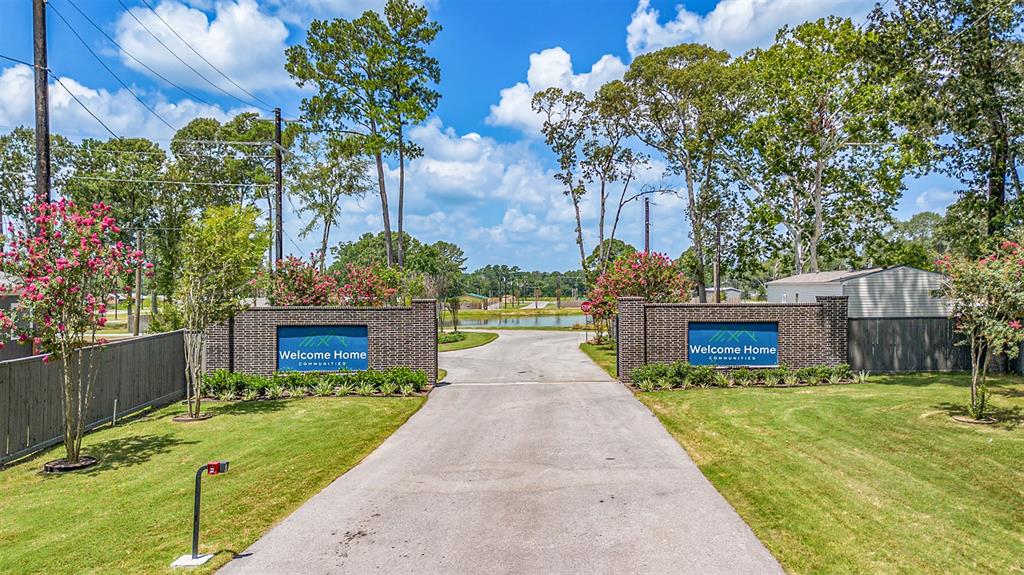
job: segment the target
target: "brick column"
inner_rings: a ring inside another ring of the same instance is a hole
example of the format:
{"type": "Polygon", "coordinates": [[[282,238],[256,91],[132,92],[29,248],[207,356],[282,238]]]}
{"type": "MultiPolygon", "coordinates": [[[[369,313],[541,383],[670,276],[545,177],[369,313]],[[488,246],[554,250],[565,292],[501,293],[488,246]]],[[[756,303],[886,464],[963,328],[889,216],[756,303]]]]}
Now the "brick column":
{"type": "Polygon", "coordinates": [[[848,296],[816,296],[817,303],[821,305],[823,323],[827,333],[827,343],[825,347],[825,361],[827,365],[833,365],[848,363],[848,296]]]}
{"type": "Polygon", "coordinates": [[[643,298],[637,297],[624,297],[618,299],[618,327],[617,338],[618,378],[625,383],[630,383],[632,370],[646,363],[646,332],[644,302],[643,298]]]}
{"type": "Polygon", "coordinates": [[[413,299],[411,303],[416,320],[416,325],[423,326],[430,326],[429,337],[432,345],[418,346],[415,353],[417,363],[422,362],[422,365],[431,366],[426,370],[430,385],[436,385],[438,372],[438,359],[437,336],[438,329],[436,308],[437,302],[433,299],[413,299]]]}

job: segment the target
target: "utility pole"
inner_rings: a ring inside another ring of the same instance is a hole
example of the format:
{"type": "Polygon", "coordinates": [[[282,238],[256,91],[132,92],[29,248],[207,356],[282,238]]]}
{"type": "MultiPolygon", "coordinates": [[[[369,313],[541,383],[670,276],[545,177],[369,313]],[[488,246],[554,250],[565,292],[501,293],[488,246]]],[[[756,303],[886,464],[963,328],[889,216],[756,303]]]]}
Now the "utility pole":
{"type": "Polygon", "coordinates": [[[561,305],[560,306],[561,300],[561,289],[560,282],[561,274],[556,272],[555,281],[556,308],[556,309],[560,309],[561,305]]]}
{"type": "MultiPolygon", "coordinates": [[[[274,115],[275,119],[274,150],[275,172],[275,205],[274,209],[275,213],[275,250],[277,261],[283,260],[283,250],[282,185],[282,153],[281,149],[282,133],[282,127],[281,112],[280,108],[274,108],[274,115]]],[[[277,264],[272,263],[272,267],[277,264]]]]}
{"type": "MultiPolygon", "coordinates": [[[[134,305],[134,312],[132,328],[132,332],[134,336],[140,335],[141,304],[142,304],[142,265],[140,262],[135,269],[135,288],[134,286],[135,295],[134,302],[129,302],[129,305],[134,305]]],[[[143,233],[140,229],[136,231],[135,241],[137,250],[142,250],[143,233]]]]}
{"type": "Polygon", "coordinates": [[[645,196],[644,201],[645,220],[644,245],[644,252],[650,254],[650,204],[649,197],[645,196]]]}
{"type": "Polygon", "coordinates": [[[50,158],[50,144],[48,98],[48,75],[46,35],[46,0],[33,0],[34,62],[35,92],[35,141],[36,163],[35,169],[36,197],[38,201],[51,201],[50,192],[51,169],[50,158]]]}

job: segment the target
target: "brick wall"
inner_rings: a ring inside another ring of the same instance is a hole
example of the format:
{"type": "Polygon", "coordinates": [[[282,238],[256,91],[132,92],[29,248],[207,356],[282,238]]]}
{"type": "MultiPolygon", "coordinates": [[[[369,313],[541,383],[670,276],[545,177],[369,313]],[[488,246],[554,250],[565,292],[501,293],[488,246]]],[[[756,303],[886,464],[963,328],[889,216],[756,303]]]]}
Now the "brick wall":
{"type": "Polygon", "coordinates": [[[620,380],[630,383],[632,370],[648,363],[665,363],[688,359],[687,344],[688,325],[689,321],[710,322],[772,322],[778,324],[779,351],[779,362],[790,367],[804,367],[818,365],[834,365],[847,362],[847,296],[818,296],[815,303],[791,304],[765,303],[713,304],[668,304],[646,303],[640,298],[619,298],[618,303],[618,363],[620,380]]]}
{"type": "Polygon", "coordinates": [[[208,331],[205,355],[206,370],[225,369],[241,372],[268,375],[276,370],[277,326],[312,325],[367,325],[370,369],[381,369],[402,366],[426,371],[432,385],[436,383],[437,367],[437,352],[435,300],[413,300],[411,307],[266,307],[254,308],[241,312],[228,322],[214,327],[208,331]]]}

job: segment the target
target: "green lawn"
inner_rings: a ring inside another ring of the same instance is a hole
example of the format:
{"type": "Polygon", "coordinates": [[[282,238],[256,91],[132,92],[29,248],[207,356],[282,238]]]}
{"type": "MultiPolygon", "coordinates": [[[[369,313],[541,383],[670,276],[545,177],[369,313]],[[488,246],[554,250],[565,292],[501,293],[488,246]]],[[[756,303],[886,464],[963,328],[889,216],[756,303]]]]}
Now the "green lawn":
{"type": "Polygon", "coordinates": [[[43,476],[39,472],[43,462],[63,455],[58,448],[0,471],[0,573],[170,573],[169,563],[190,549],[194,473],[199,464],[223,458],[231,462],[227,475],[204,477],[201,551],[218,553],[208,565],[188,573],[209,573],[243,550],[268,529],[370,453],[425,402],[425,398],[318,398],[207,405],[218,416],[196,424],[171,423],[170,417],[185,410],[178,404],[87,435],[82,452],[100,457],[103,464],[91,470],[60,476],[43,476]]]}
{"type": "Polygon", "coordinates": [[[496,339],[499,334],[484,332],[473,332],[467,331],[463,333],[467,336],[464,340],[438,345],[438,351],[442,352],[462,350],[484,345],[496,339]]]}
{"type": "Polygon", "coordinates": [[[613,378],[617,377],[616,370],[616,354],[615,345],[612,341],[604,344],[580,343],[580,349],[595,363],[606,371],[613,378]]]}
{"type": "Polygon", "coordinates": [[[699,389],[650,393],[638,395],[697,462],[704,474],[737,510],[790,573],[1023,573],[1024,563],[1024,379],[1007,377],[994,381],[992,402],[1001,423],[995,426],[972,426],[951,421],[950,413],[957,413],[968,398],[967,375],[920,374],[874,378],[867,384],[790,389],[699,389]]]}

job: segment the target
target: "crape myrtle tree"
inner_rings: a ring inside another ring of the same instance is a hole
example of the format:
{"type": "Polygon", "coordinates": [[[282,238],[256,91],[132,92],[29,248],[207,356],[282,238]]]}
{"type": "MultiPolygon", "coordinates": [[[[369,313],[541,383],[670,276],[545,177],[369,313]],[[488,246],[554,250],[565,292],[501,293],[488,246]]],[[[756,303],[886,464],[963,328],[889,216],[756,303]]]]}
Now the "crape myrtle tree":
{"type": "Polygon", "coordinates": [[[5,287],[17,293],[20,302],[11,317],[0,313],[0,321],[7,335],[38,346],[48,361],[60,361],[62,365],[62,404],[64,423],[65,462],[71,466],[81,461],[81,444],[97,372],[98,350],[84,351],[86,345],[103,341],[95,336],[106,321],[106,300],[111,294],[128,291],[134,270],[139,266],[151,267],[143,258],[142,252],[119,240],[120,230],[110,207],[100,202],[86,207],[63,199],[54,203],[40,202],[30,207],[31,229],[23,230],[11,224],[4,239],[1,269],[14,278],[14,285],[5,287]]]}
{"type": "Polygon", "coordinates": [[[834,260],[853,255],[851,247],[869,242],[890,221],[891,213],[903,190],[902,177],[918,149],[912,134],[898,135],[889,115],[888,87],[874,80],[863,56],[870,37],[846,19],[832,17],[780,30],[772,47],[750,51],[737,66],[750,81],[739,158],[731,166],[740,182],[752,190],[752,221],[765,244],[780,251],[788,244],[795,274],[820,271],[826,256],[834,260]]]}
{"type": "Polygon", "coordinates": [[[185,330],[186,381],[188,390],[188,416],[194,419],[201,416],[201,382],[203,370],[202,360],[207,330],[214,325],[225,321],[244,308],[244,302],[251,289],[251,281],[260,269],[269,241],[269,234],[265,226],[258,224],[259,211],[255,207],[217,206],[208,209],[201,218],[187,223],[182,235],[182,269],[177,288],[177,300],[185,330]]]}
{"type": "Polygon", "coordinates": [[[877,38],[871,45],[871,59],[878,74],[895,87],[890,108],[903,128],[926,139],[932,152],[931,158],[939,172],[961,182],[960,199],[949,208],[957,216],[944,220],[955,250],[973,255],[988,253],[997,239],[1010,233],[1024,222],[1020,176],[1024,139],[1024,0],[894,0],[888,7],[873,10],[868,29],[877,38]]]}
{"type": "Polygon", "coordinates": [[[593,287],[587,294],[587,299],[592,303],[591,314],[594,319],[598,342],[605,333],[610,333],[610,325],[617,311],[617,299],[621,297],[640,297],[649,302],[683,302],[688,300],[694,284],[689,280],[677,264],[664,254],[653,252],[638,252],[616,259],[605,272],[598,276],[593,287]]]}
{"type": "Polygon", "coordinates": [[[315,130],[351,134],[364,154],[372,158],[375,166],[384,232],[386,265],[401,264],[404,257],[404,243],[399,239],[399,257],[395,257],[386,180],[385,158],[397,154],[399,165],[399,226],[403,220],[406,160],[421,154],[422,150],[405,138],[406,127],[422,122],[436,107],[440,95],[430,87],[440,82],[438,61],[427,54],[426,47],[433,41],[440,29],[438,24],[428,20],[426,10],[408,0],[388,0],[383,15],[369,9],[354,20],[315,20],[310,24],[305,45],[292,46],[286,50],[286,69],[300,87],[313,86],[317,92],[301,102],[302,109],[315,130]]]}
{"type": "Polygon", "coordinates": [[[955,330],[965,337],[959,344],[969,346],[972,372],[970,401],[967,412],[975,419],[985,418],[988,407],[987,400],[986,379],[991,360],[1002,355],[1011,358],[1016,357],[1024,338],[1021,320],[1024,316],[1024,250],[1017,242],[1003,241],[991,254],[980,258],[961,255],[944,255],[936,265],[945,276],[940,292],[953,303],[952,316],[955,321],[955,330]]]}

